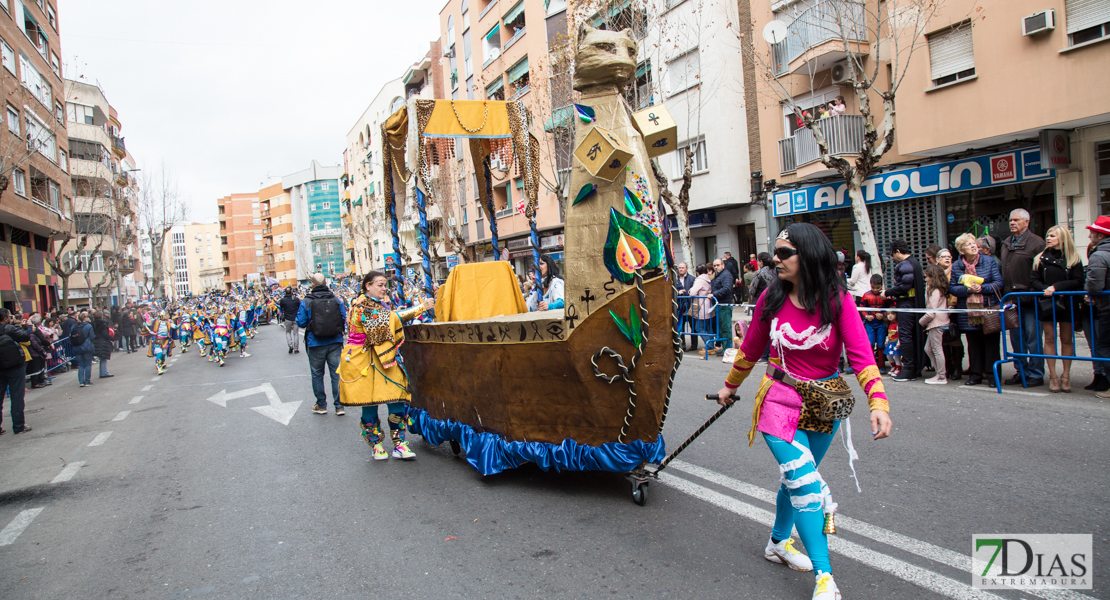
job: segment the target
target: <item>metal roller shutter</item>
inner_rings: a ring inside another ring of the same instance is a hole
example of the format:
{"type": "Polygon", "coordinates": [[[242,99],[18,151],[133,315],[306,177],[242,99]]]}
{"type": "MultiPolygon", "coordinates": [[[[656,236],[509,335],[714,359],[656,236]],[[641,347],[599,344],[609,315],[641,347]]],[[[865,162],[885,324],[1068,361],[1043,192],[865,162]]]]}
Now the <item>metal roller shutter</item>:
{"type": "Polygon", "coordinates": [[[1110,21],[1110,0],[1065,0],[1067,33],[1070,34],[1102,24],[1110,21]]]}
{"type": "Polygon", "coordinates": [[[935,80],[974,68],[974,59],[971,24],[967,23],[947,32],[932,36],[928,39],[931,68],[931,78],[935,80]]]}
{"type": "Polygon", "coordinates": [[[924,251],[928,246],[938,243],[936,196],[931,196],[899,201],[894,201],[868,205],[868,209],[876,239],[876,244],[882,257],[884,280],[889,283],[893,274],[893,262],[889,257],[889,244],[896,239],[905,240],[909,245],[913,254],[922,263],[923,269],[926,264],[924,251]]]}

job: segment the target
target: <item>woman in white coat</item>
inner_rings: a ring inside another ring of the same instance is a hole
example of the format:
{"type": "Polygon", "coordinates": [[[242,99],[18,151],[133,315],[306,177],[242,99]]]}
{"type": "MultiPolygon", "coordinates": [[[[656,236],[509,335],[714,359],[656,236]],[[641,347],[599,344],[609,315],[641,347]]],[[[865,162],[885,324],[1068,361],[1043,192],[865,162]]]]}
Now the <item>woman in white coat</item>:
{"type": "Polygon", "coordinates": [[[847,283],[850,294],[855,298],[857,305],[861,297],[872,289],[870,282],[872,272],[871,255],[866,251],[861,249],[856,253],[854,265],[847,283]]]}

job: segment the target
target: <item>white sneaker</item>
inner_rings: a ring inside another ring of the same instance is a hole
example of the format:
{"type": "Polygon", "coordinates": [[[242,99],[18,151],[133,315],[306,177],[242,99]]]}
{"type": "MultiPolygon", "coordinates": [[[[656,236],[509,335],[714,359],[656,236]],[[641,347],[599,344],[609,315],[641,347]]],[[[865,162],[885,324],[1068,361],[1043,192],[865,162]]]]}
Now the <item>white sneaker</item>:
{"type": "Polygon", "coordinates": [[[924,383],[928,384],[937,385],[947,385],[947,379],[938,375],[938,376],[931,378],[925,380],[924,383]]]}
{"type": "Polygon", "coordinates": [[[837,587],[831,573],[819,573],[817,577],[812,600],[841,600],[842,596],[837,587]]]}
{"type": "Polygon", "coordinates": [[[787,564],[792,570],[807,572],[813,570],[813,566],[809,558],[793,547],[793,539],[789,538],[775,545],[770,538],[765,549],[765,558],[769,561],[780,564],[787,564]]]}
{"type": "Polygon", "coordinates": [[[408,460],[413,459],[417,456],[408,448],[406,442],[400,442],[395,446],[392,454],[393,458],[408,460]]]}

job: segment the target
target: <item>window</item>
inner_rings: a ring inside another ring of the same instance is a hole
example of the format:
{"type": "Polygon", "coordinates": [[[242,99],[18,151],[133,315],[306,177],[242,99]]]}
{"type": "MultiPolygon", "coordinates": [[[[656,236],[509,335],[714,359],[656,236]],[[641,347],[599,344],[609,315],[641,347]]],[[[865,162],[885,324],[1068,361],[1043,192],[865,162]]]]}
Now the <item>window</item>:
{"type": "Polygon", "coordinates": [[[625,93],[625,97],[634,110],[640,110],[648,107],[652,105],[652,76],[651,61],[647,60],[638,64],[636,74],[636,81],[634,86],[629,86],[625,93]]]}
{"type": "Polygon", "coordinates": [[[58,163],[62,171],[68,172],[67,153],[63,150],[59,150],[59,158],[58,163]]]}
{"type": "Polygon", "coordinates": [[[20,74],[22,84],[30,90],[35,97],[47,107],[53,107],[52,89],[50,85],[41,74],[21,52],[19,57],[20,63],[20,74]]]}
{"type": "Polygon", "coordinates": [[[700,52],[695,48],[668,62],[667,66],[669,74],[670,94],[674,95],[700,84],[700,52]]]}
{"type": "Polygon", "coordinates": [[[21,135],[19,112],[14,108],[9,105],[7,109],[8,130],[17,135],[21,135]]]}
{"type": "Polygon", "coordinates": [[[261,219],[259,218],[254,218],[253,221],[253,225],[260,225],[261,223],[261,219]]]}
{"type": "Polygon", "coordinates": [[[313,203],[311,204],[310,205],[310,211],[315,211],[316,209],[316,205],[317,204],[313,203]]]}
{"type": "Polygon", "coordinates": [[[320,189],[324,191],[329,190],[329,182],[323,182],[321,185],[320,189]]]}
{"type": "Polygon", "coordinates": [[[213,246],[209,245],[207,247],[207,253],[208,255],[212,255],[212,247],[213,246]]]}
{"type": "Polygon", "coordinates": [[[70,122],[80,123],[90,125],[94,125],[94,110],[92,106],[72,103],[67,103],[67,115],[70,122]]]}
{"type": "Polygon", "coordinates": [[[312,230],[314,231],[318,230],[318,223],[313,223],[312,226],[312,230]]]}
{"type": "Polygon", "coordinates": [[[54,7],[48,4],[46,12],[47,12],[48,20],[52,28],[57,32],[57,22],[56,13],[54,7]]]}
{"type": "Polygon", "coordinates": [[[64,122],[65,118],[65,109],[63,103],[57,102],[55,108],[55,117],[58,121],[60,123],[64,122]]]}
{"type": "Polygon", "coordinates": [[[26,192],[25,175],[23,171],[19,169],[15,169],[12,174],[12,179],[15,192],[20,195],[26,197],[26,192]]]}
{"type": "Polygon", "coordinates": [[[1110,36],[1110,3],[1098,0],[1065,0],[1065,8],[1069,45],[1073,46],[1090,42],[1110,36]]]}
{"type": "Polygon", "coordinates": [[[254,252],[256,252],[256,256],[260,257],[263,256],[263,250],[259,249],[254,252]]]}
{"type": "Polygon", "coordinates": [[[205,237],[205,241],[211,241],[211,232],[206,232],[205,237]]]}
{"type": "Polygon", "coordinates": [[[50,61],[51,65],[51,69],[56,76],[61,77],[60,64],[59,58],[56,53],[51,52],[51,57],[50,61]]]}
{"type": "Polygon", "coordinates": [[[323,202],[322,205],[322,209],[330,209],[330,202],[323,202]]]}
{"type": "Polygon", "coordinates": [[[3,48],[0,52],[0,57],[2,57],[2,63],[4,68],[5,68],[14,75],[16,73],[15,66],[15,54],[13,49],[4,41],[0,39],[0,48],[3,48]]]}
{"type": "Polygon", "coordinates": [[[202,254],[203,249],[202,246],[198,245],[196,246],[195,247],[195,252],[198,254],[202,254]]]}
{"type": "Polygon", "coordinates": [[[37,117],[31,110],[27,110],[24,115],[26,115],[25,122],[27,126],[27,135],[28,145],[53,162],[57,162],[57,152],[55,136],[37,117]]]}
{"type": "Polygon", "coordinates": [[[263,237],[261,233],[256,233],[255,235],[255,239],[256,241],[260,241],[264,238],[263,237]]]}
{"type": "Polygon", "coordinates": [[[503,79],[499,74],[496,79],[486,87],[486,98],[489,100],[503,101],[505,99],[503,79]]]}
{"type": "Polygon", "coordinates": [[[483,56],[485,56],[484,66],[486,66],[495,59],[500,56],[501,52],[500,25],[497,24],[483,37],[483,56]]]}
{"type": "Polygon", "coordinates": [[[940,86],[970,77],[975,75],[972,35],[972,28],[970,22],[966,22],[942,32],[928,37],[932,82],[934,87],[940,86]]]}
{"type": "Polygon", "coordinates": [[[696,175],[707,172],[709,169],[707,157],[707,151],[704,136],[700,136],[697,138],[680,144],[678,149],[675,153],[675,179],[680,179],[685,168],[686,152],[687,148],[693,148],[693,164],[692,173],[696,175]]]}
{"type": "Polygon", "coordinates": [[[60,204],[61,200],[60,189],[57,183],[50,181],[48,185],[49,189],[49,204],[51,208],[60,211],[60,204]]]}

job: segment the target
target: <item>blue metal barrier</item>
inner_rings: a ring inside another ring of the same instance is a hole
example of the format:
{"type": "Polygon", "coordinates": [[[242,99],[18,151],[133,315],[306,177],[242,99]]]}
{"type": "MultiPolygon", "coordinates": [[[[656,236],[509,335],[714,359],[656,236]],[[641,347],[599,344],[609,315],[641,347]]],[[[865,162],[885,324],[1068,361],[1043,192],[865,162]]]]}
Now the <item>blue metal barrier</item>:
{"type": "Polygon", "coordinates": [[[708,361],[708,350],[710,345],[723,341],[730,341],[720,337],[719,330],[718,308],[731,310],[732,305],[719,305],[715,298],[711,296],[678,296],[677,301],[680,320],[679,332],[682,337],[697,337],[703,341],[703,358],[708,361]],[[704,313],[708,318],[704,319],[698,318],[704,313]]]}
{"type": "Polygon", "coordinates": [[[70,338],[66,337],[52,343],[51,348],[52,358],[47,361],[46,370],[46,374],[60,369],[64,371],[68,369],[69,362],[74,357],[70,344],[70,338]]]}
{"type": "Polygon", "coordinates": [[[1018,337],[1022,347],[1020,352],[1009,347],[1009,339],[1005,316],[1002,314],[1002,360],[995,362],[993,368],[997,390],[1002,393],[1002,383],[1000,375],[1001,366],[1006,363],[1013,362],[1024,387],[1027,383],[1024,368],[1020,359],[1031,358],[1086,361],[1105,363],[1110,362],[1110,358],[1101,358],[1094,356],[1097,345],[1098,318],[1096,315],[1092,296],[1110,297],[1110,291],[1092,295],[1084,291],[1069,291],[1067,292],[1056,292],[1051,296],[1046,296],[1041,292],[1012,292],[1001,297],[1001,306],[1016,309],[1019,324],[1018,337]],[[1072,331],[1071,336],[1073,355],[1044,354],[1044,347],[1041,324],[1042,312],[1047,317],[1047,311],[1041,310],[1040,303],[1035,300],[1051,299],[1051,322],[1053,339],[1058,339],[1058,326],[1061,322],[1070,323],[1072,331]],[[1022,307],[1022,298],[1034,300],[1031,307],[1037,323],[1036,340],[1036,353],[1027,351],[1029,343],[1024,339],[1020,324],[1027,315],[1030,307],[1022,307]],[[1089,357],[1075,355],[1076,325],[1082,329],[1084,320],[1091,325],[1088,341],[1093,355],[1089,357]],[[1065,306],[1058,306],[1058,299],[1066,300],[1065,306]]]}

